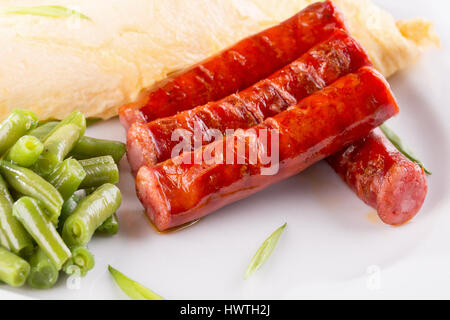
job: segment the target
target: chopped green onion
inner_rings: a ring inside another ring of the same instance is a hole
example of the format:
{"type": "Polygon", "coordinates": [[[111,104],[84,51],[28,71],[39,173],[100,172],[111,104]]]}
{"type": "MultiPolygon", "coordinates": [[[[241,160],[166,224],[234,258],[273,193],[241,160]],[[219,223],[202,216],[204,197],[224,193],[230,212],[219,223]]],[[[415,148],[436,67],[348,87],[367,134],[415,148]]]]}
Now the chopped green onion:
{"type": "Polygon", "coordinates": [[[11,14],[30,15],[41,16],[55,18],[61,18],[76,17],[87,20],[91,20],[90,18],[83,14],[79,12],[62,6],[52,5],[46,6],[21,7],[9,9],[4,12],[7,14],[11,14]]]}
{"type": "Polygon", "coordinates": [[[418,159],[410,148],[404,144],[404,143],[399,136],[388,127],[384,124],[379,127],[385,135],[390,141],[398,150],[400,152],[407,157],[407,158],[416,163],[422,168],[423,168],[426,174],[430,175],[433,173],[427,169],[422,162],[418,159]]]}
{"type": "Polygon", "coordinates": [[[63,267],[63,270],[66,274],[71,275],[75,274],[78,270],[80,276],[84,277],[88,272],[94,268],[95,263],[95,259],[92,253],[85,247],[76,247],[71,249],[72,257],[67,261],[63,267]]]}
{"type": "Polygon", "coordinates": [[[134,300],[165,300],[163,298],[149,289],[143,286],[137,282],[130,279],[123,274],[117,270],[110,266],[109,265],[108,269],[111,274],[118,285],[123,291],[129,297],[134,300]]]}
{"type": "Polygon", "coordinates": [[[256,253],[250,263],[244,275],[244,279],[248,279],[253,273],[257,271],[264,262],[269,258],[273,251],[280,237],[287,225],[287,222],[283,225],[274,232],[265,240],[256,253]]]}

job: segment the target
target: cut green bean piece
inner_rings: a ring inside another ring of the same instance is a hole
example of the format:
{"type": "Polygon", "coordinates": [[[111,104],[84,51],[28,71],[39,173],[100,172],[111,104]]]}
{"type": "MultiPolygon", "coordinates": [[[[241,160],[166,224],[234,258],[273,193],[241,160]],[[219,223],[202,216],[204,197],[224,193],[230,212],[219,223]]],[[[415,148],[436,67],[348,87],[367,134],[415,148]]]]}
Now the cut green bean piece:
{"type": "Polygon", "coordinates": [[[73,214],[67,219],[63,227],[62,235],[64,240],[68,245],[73,247],[78,246],[85,246],[90,240],[96,229],[102,225],[108,218],[114,214],[121,205],[122,197],[120,191],[115,185],[109,184],[105,184],[99,188],[80,203],[73,214]]]}
{"type": "Polygon", "coordinates": [[[7,119],[0,123],[0,155],[2,155],[17,142],[18,139],[24,135],[30,130],[36,127],[38,122],[37,116],[33,112],[26,110],[22,110],[16,109],[11,113],[7,119]]]}
{"type": "Polygon", "coordinates": [[[72,258],[64,265],[63,270],[66,274],[71,275],[75,274],[78,270],[80,276],[84,277],[88,272],[94,268],[95,263],[95,259],[92,253],[85,247],[76,247],[71,250],[72,252],[72,258]]]}
{"type": "Polygon", "coordinates": [[[5,237],[7,241],[8,245],[7,247],[14,253],[22,257],[28,257],[32,254],[34,247],[33,242],[31,238],[27,232],[18,220],[13,216],[12,209],[12,205],[2,196],[0,196],[0,230],[5,237]]]}
{"type": "Polygon", "coordinates": [[[14,216],[18,219],[44,252],[45,252],[57,269],[60,270],[65,262],[71,257],[71,252],[58,233],[54,225],[45,215],[36,200],[30,197],[23,197],[14,203],[13,210],[14,216]]]}
{"type": "Polygon", "coordinates": [[[37,289],[48,289],[54,286],[57,281],[59,276],[59,272],[55,266],[50,260],[45,252],[39,247],[36,252],[31,258],[29,263],[31,268],[28,278],[27,282],[30,287],[37,289]]]}
{"type": "Polygon", "coordinates": [[[85,178],[86,174],[82,166],[77,160],[73,159],[66,159],[59,165],[56,168],[47,178],[47,181],[51,183],[59,192],[63,198],[65,200],[69,199],[79,187],[82,182],[85,178]]]}
{"type": "Polygon", "coordinates": [[[78,143],[72,151],[70,155],[79,160],[89,159],[109,155],[113,157],[115,163],[119,163],[123,157],[126,151],[126,147],[124,143],[99,139],[88,137],[83,137],[78,143]]]}
{"type": "Polygon", "coordinates": [[[105,156],[89,159],[79,161],[83,168],[86,173],[86,176],[82,183],[81,182],[80,188],[98,187],[106,183],[116,184],[119,180],[119,171],[117,166],[114,160],[111,156],[105,156]]]}
{"type": "Polygon", "coordinates": [[[119,224],[117,216],[117,214],[115,213],[105,221],[97,230],[97,232],[104,233],[102,234],[114,235],[118,233],[119,228],[119,224]]]}
{"type": "Polygon", "coordinates": [[[127,277],[122,273],[109,265],[108,269],[113,277],[117,284],[127,296],[134,300],[165,300],[163,298],[151,290],[145,287],[139,283],[127,277]]]}
{"type": "Polygon", "coordinates": [[[44,175],[50,174],[64,159],[78,142],[81,136],[82,129],[76,125],[72,124],[68,124],[61,127],[46,139],[43,152],[40,156],[35,167],[38,172],[44,175]]]}
{"type": "Polygon", "coordinates": [[[27,257],[32,254],[34,247],[32,239],[17,219],[13,215],[12,211],[13,201],[11,196],[8,191],[6,183],[0,175],[0,230],[6,239],[8,245],[6,247],[14,253],[22,257],[27,257]]]}
{"type": "Polygon", "coordinates": [[[73,213],[77,207],[81,200],[85,198],[85,194],[84,196],[80,196],[79,194],[73,194],[69,199],[65,201],[62,207],[61,214],[59,218],[58,225],[58,229],[61,233],[65,222],[69,216],[73,214],[73,213]]]}
{"type": "Polygon", "coordinates": [[[81,201],[85,199],[88,195],[95,191],[94,189],[91,193],[87,193],[85,189],[80,189],[75,192],[67,201],[65,201],[62,208],[60,217],[58,225],[58,229],[61,233],[65,222],[70,215],[72,215],[75,210],[81,201]]]}
{"type": "Polygon", "coordinates": [[[14,287],[18,287],[22,286],[25,282],[29,274],[30,270],[30,266],[27,261],[14,254],[10,252],[6,249],[0,246],[0,280],[14,287]]]}
{"type": "Polygon", "coordinates": [[[7,154],[6,159],[20,166],[25,167],[29,167],[33,165],[38,159],[44,149],[44,145],[40,141],[39,139],[33,136],[27,135],[20,138],[12,147],[7,154]]]}
{"type": "Polygon", "coordinates": [[[8,241],[8,240],[3,232],[1,228],[0,229],[0,246],[4,247],[5,248],[10,251],[10,247],[8,241]]]}
{"type": "Polygon", "coordinates": [[[61,121],[46,135],[42,138],[42,141],[46,142],[45,141],[58,130],[62,127],[66,125],[71,124],[78,126],[81,130],[81,132],[80,137],[85,135],[84,134],[86,129],[86,120],[83,114],[79,111],[74,111],[61,121]]]}
{"type": "Polygon", "coordinates": [[[12,188],[14,189],[23,195],[32,197],[40,201],[41,205],[46,209],[46,212],[49,216],[51,221],[56,224],[64,201],[62,197],[56,189],[48,182],[40,176],[29,169],[17,166],[7,161],[0,160],[0,172],[12,188]]]}
{"type": "MultiPolygon", "coordinates": [[[[83,160],[102,156],[111,155],[116,163],[120,162],[126,151],[126,144],[116,141],[112,141],[82,136],[79,141],[70,154],[70,156],[78,160],[83,160]]],[[[37,128],[29,132],[28,134],[36,137],[41,140],[44,138],[59,125],[59,122],[53,121],[52,122],[48,122],[41,125],[37,128]]],[[[86,120],[87,126],[88,124],[88,120],[86,120]]]]}
{"type": "Polygon", "coordinates": [[[0,195],[7,199],[11,205],[12,207],[13,202],[14,202],[12,197],[8,188],[8,186],[6,182],[0,174],[0,195]]]}
{"type": "Polygon", "coordinates": [[[52,122],[47,122],[40,125],[36,128],[28,132],[27,135],[30,135],[35,137],[41,140],[49,134],[59,123],[59,121],[50,121],[52,122]]]}

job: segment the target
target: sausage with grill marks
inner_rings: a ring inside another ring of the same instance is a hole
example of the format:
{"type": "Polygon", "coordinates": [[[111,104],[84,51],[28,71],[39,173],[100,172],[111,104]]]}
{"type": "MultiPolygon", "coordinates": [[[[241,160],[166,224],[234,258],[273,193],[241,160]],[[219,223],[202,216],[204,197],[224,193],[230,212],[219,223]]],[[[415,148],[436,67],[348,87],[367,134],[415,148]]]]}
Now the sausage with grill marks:
{"type": "Polygon", "coordinates": [[[299,57],[313,46],[329,37],[336,28],[345,28],[345,24],[342,16],[330,0],[312,4],[291,18],[280,24],[245,39],[216,55],[186,70],[173,75],[162,82],[143,92],[137,102],[120,108],[119,113],[122,124],[127,130],[135,121],[148,122],[163,117],[172,116],[178,112],[190,109],[217,100],[244,89],[263,79],[299,57]]]}
{"type": "Polygon", "coordinates": [[[364,138],[354,143],[345,149],[326,159],[331,166],[363,201],[376,209],[381,220],[390,225],[400,225],[409,221],[418,213],[424,202],[427,192],[427,183],[425,171],[417,164],[411,161],[396,149],[379,128],[377,128],[364,138]]]}
{"type": "Polygon", "coordinates": [[[369,134],[375,128],[394,115],[398,113],[397,103],[385,79],[376,71],[369,67],[364,67],[357,72],[341,78],[330,86],[304,99],[298,104],[250,129],[237,131],[235,135],[230,136],[201,148],[202,154],[208,149],[219,150],[213,154],[216,159],[228,159],[228,152],[239,155],[239,144],[244,143],[245,154],[240,157],[242,164],[216,161],[192,162],[198,152],[184,153],[180,156],[151,167],[145,166],[139,170],[136,181],[137,193],[149,216],[159,230],[165,230],[195,220],[231,203],[244,198],[275,183],[298,173],[313,164],[337,152],[346,146],[369,134]],[[274,175],[266,175],[261,171],[267,167],[261,156],[267,150],[272,150],[270,143],[261,150],[261,144],[250,143],[259,137],[264,131],[268,131],[268,136],[279,135],[279,171],[274,175]],[[252,153],[259,155],[253,163],[249,157],[252,153]]]}
{"type": "MultiPolygon", "coordinates": [[[[181,142],[173,137],[175,130],[183,129],[184,135],[188,134],[193,138],[189,144],[191,150],[199,144],[194,143],[194,137],[201,144],[208,144],[211,139],[209,130],[214,129],[223,135],[230,129],[244,129],[257,125],[266,119],[279,113],[311,94],[324,88],[343,76],[357,71],[361,67],[371,65],[368,57],[363,48],[349,34],[342,30],[336,30],[330,38],[312,48],[298,59],[283,68],[268,78],[257,83],[249,88],[220,100],[179,113],[173,116],[156,120],[146,124],[136,123],[129,129],[127,137],[127,154],[129,162],[134,173],[143,165],[153,165],[171,158],[176,146],[181,142]]],[[[182,150],[186,151],[187,147],[182,150]]]]}

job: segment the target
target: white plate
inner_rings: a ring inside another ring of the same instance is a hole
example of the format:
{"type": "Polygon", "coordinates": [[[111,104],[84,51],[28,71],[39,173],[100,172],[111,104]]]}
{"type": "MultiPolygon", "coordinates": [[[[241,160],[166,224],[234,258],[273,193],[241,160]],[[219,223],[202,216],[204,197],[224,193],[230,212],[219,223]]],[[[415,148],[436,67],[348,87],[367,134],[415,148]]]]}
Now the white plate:
{"type": "MultiPolygon", "coordinates": [[[[407,225],[397,228],[385,226],[375,219],[374,210],[363,204],[340,180],[325,163],[319,163],[303,173],[244,200],[220,210],[187,229],[170,234],[159,234],[149,224],[135,195],[133,179],[125,159],[121,163],[121,189],[125,198],[119,217],[121,226],[119,234],[112,238],[95,238],[90,246],[96,257],[96,268],[79,282],[63,277],[56,288],[47,291],[1,288],[0,298],[116,299],[125,297],[113,283],[107,271],[108,263],[169,299],[240,299],[327,298],[450,298],[450,259],[448,253],[450,215],[449,187],[450,175],[450,110],[450,65],[448,48],[450,23],[445,14],[450,8],[449,2],[444,0],[420,1],[376,1],[399,18],[422,16],[434,19],[443,42],[443,50],[430,51],[415,65],[389,80],[400,103],[401,115],[388,122],[416,151],[434,174],[429,179],[429,194],[420,215],[407,225]],[[249,261],[263,240],[286,221],[289,225],[270,260],[249,280],[243,281],[243,275],[249,261]]],[[[124,132],[116,119],[93,126],[88,131],[89,135],[105,138],[124,140],[124,132]]]]}

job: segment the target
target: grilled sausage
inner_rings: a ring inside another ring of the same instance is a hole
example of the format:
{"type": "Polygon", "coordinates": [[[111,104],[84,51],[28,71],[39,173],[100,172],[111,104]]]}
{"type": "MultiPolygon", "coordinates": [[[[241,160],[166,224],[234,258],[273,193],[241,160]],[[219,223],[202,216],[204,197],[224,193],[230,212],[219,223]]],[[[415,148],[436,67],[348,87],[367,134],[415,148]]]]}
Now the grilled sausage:
{"type": "Polygon", "coordinates": [[[180,111],[187,110],[222,98],[245,88],[268,76],[287,64],[293,61],[319,42],[329,37],[336,28],[345,28],[344,19],[330,0],[312,4],[285,22],[245,39],[216,55],[186,70],[172,76],[168,79],[143,92],[136,103],[120,108],[119,113],[122,124],[128,130],[131,124],[137,121],[146,122],[159,118],[173,115],[180,111]]]}
{"type": "Polygon", "coordinates": [[[194,152],[188,152],[152,167],[144,166],[139,170],[136,181],[137,193],[149,216],[159,230],[164,230],[181,225],[204,216],[226,205],[246,197],[273,184],[300,172],[314,163],[337,152],[353,142],[369,134],[373,129],[398,112],[397,104],[388,84],[382,76],[370,67],[364,67],[357,72],[341,78],[330,86],[304,99],[298,104],[250,129],[238,130],[235,134],[206,146],[194,152]],[[279,162],[269,164],[262,155],[267,154],[273,155],[275,151],[279,151],[279,162]],[[204,156],[210,149],[214,161],[206,160],[195,161],[199,153],[204,156]],[[270,137],[278,137],[278,144],[270,140],[267,144],[262,143],[264,131],[270,137]],[[280,170],[274,175],[264,174],[277,164],[280,170]]]}
{"type": "Polygon", "coordinates": [[[382,221],[390,225],[400,225],[406,223],[414,217],[423,205],[427,192],[427,184],[425,172],[421,167],[407,158],[394,147],[380,129],[374,129],[369,135],[330,157],[326,160],[332,167],[363,201],[376,209],[382,221]]]}
{"type": "Polygon", "coordinates": [[[136,123],[129,129],[127,139],[128,160],[134,173],[143,165],[154,165],[173,157],[172,153],[179,140],[172,137],[176,130],[182,129],[185,136],[189,134],[191,138],[189,146],[192,151],[198,140],[200,144],[208,144],[212,140],[210,129],[216,129],[223,135],[230,129],[249,128],[258,124],[266,119],[279,113],[311,94],[324,88],[343,76],[357,71],[361,67],[371,65],[368,57],[364,50],[349,34],[342,30],[337,29],[330,38],[314,47],[298,59],[283,68],[268,78],[259,82],[245,90],[216,102],[212,102],[177,114],[173,116],[156,120],[146,124],[136,123]]]}

